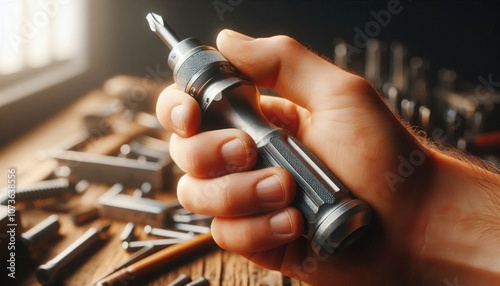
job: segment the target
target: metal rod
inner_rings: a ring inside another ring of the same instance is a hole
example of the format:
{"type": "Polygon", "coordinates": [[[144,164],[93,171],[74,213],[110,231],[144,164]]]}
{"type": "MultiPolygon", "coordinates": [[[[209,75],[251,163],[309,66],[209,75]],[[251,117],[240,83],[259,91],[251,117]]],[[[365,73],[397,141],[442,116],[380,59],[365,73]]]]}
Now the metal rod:
{"type": "Polygon", "coordinates": [[[37,279],[40,283],[44,285],[48,285],[52,284],[56,281],[59,270],[64,266],[73,261],[76,257],[90,249],[92,245],[101,240],[101,235],[109,229],[110,225],[106,225],[98,229],[94,228],[91,228],[58,255],[54,258],[44,264],[39,266],[36,271],[36,275],[37,279]]]}

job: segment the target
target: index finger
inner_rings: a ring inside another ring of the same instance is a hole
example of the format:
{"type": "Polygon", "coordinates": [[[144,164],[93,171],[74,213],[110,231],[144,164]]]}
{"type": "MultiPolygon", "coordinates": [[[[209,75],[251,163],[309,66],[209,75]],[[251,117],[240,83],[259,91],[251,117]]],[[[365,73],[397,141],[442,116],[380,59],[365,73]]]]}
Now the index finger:
{"type": "Polygon", "coordinates": [[[372,87],[362,78],[343,70],[310,51],[292,38],[285,36],[276,36],[269,38],[259,38],[255,39],[230,30],[224,30],[218,35],[217,45],[222,54],[243,74],[251,79],[258,85],[272,89],[297,104],[311,111],[324,108],[326,104],[330,104],[330,95],[349,94],[356,93],[363,94],[372,87]]]}

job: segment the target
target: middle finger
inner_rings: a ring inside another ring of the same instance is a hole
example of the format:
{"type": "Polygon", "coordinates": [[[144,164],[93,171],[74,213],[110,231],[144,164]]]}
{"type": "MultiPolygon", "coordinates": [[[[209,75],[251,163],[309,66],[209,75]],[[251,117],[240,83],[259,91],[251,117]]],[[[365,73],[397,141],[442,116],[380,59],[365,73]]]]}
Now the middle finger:
{"type": "Polygon", "coordinates": [[[195,213],[207,214],[213,216],[236,217],[265,212],[282,208],[290,204],[294,198],[295,190],[295,184],[291,175],[282,168],[274,167],[238,173],[230,174],[220,177],[209,179],[202,179],[193,177],[186,175],[179,181],[178,188],[178,198],[181,204],[187,209],[195,213]]]}

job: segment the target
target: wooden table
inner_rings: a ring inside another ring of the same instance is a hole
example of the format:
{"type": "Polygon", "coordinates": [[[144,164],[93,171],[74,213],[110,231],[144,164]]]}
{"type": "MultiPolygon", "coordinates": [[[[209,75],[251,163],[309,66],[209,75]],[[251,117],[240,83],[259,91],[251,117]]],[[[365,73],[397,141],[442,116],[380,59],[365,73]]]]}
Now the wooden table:
{"type": "MultiPolygon", "coordinates": [[[[83,116],[107,105],[112,99],[99,90],[90,93],[46,122],[41,123],[38,127],[0,150],[0,165],[1,175],[0,186],[6,186],[8,168],[16,168],[18,185],[47,179],[58,163],[53,160],[38,161],[36,156],[39,151],[62,146],[64,142],[81,135],[83,116]]],[[[204,275],[212,285],[305,285],[298,281],[285,279],[279,272],[266,270],[233,253],[216,248],[181,263],[171,266],[130,285],[165,285],[184,272],[194,279],[204,275]]],[[[59,216],[61,226],[59,230],[60,238],[44,247],[44,256],[33,265],[19,265],[23,257],[18,257],[16,279],[4,279],[6,274],[3,275],[1,285],[38,285],[34,272],[36,266],[53,258],[91,227],[97,227],[110,220],[100,218],[82,226],[77,226],[70,220],[70,212],[75,209],[96,206],[97,198],[111,186],[93,183],[90,188],[81,195],[73,195],[68,201],[55,203],[60,207],[58,211],[54,210],[53,204],[27,204],[17,203],[17,212],[21,214],[22,224],[21,233],[29,229],[56,211],[59,216]]],[[[127,222],[121,221],[113,221],[108,232],[110,236],[108,240],[94,249],[89,249],[87,254],[72,264],[63,274],[60,285],[90,285],[94,279],[131,255],[122,248],[118,237],[127,222]]],[[[115,152],[119,147],[139,134],[147,132],[148,128],[117,118],[115,132],[98,139],[92,146],[92,153],[107,154],[115,152]]],[[[168,191],[157,194],[157,198],[164,199],[175,198],[175,180],[168,191]]],[[[141,231],[139,239],[152,239],[141,231]]]]}

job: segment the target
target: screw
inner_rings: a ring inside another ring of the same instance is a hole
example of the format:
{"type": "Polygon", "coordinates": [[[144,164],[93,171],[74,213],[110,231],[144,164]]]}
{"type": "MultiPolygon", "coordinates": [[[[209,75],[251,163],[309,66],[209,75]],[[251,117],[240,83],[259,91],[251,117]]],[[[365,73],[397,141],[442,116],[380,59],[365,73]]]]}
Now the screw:
{"type": "MultiPolygon", "coordinates": [[[[55,179],[36,182],[28,185],[19,186],[16,191],[15,198],[16,202],[24,202],[55,197],[60,196],[69,191],[75,191],[75,185],[68,180],[63,178],[58,178],[60,179],[55,179]]],[[[8,195],[4,195],[0,200],[1,204],[5,205],[9,199],[8,195]]]]}
{"type": "Polygon", "coordinates": [[[196,88],[195,87],[191,87],[189,91],[189,94],[193,96],[194,96],[196,92],[196,88]]]}
{"type": "Polygon", "coordinates": [[[185,284],[185,286],[209,286],[210,284],[210,282],[204,277],[200,277],[195,280],[189,283],[185,284]]]}
{"type": "Polygon", "coordinates": [[[192,280],[189,275],[185,274],[182,274],[179,276],[167,285],[168,286],[183,286],[191,282],[192,280]]]}

